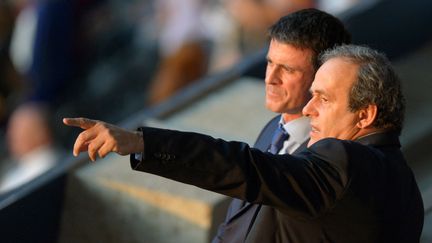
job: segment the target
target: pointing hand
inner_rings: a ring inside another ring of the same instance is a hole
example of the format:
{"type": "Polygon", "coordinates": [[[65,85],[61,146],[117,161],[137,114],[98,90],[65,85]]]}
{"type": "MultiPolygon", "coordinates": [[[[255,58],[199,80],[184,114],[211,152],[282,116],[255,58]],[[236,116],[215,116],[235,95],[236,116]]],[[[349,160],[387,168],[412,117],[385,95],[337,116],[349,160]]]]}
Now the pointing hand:
{"type": "Polygon", "coordinates": [[[77,138],[74,145],[73,152],[74,156],[78,156],[80,152],[88,151],[89,156],[92,161],[96,161],[96,155],[103,159],[109,152],[115,152],[121,155],[125,155],[133,153],[139,153],[144,151],[144,142],[141,133],[136,131],[129,131],[105,122],[83,118],[64,118],[63,122],[65,125],[77,127],[84,129],[77,138]]]}

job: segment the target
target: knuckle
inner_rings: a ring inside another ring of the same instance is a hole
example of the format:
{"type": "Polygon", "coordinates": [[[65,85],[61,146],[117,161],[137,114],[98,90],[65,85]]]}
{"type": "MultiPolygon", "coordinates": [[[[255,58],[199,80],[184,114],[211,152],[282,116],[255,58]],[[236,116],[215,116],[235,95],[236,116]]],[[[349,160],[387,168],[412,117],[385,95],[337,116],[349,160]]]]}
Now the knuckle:
{"type": "Polygon", "coordinates": [[[116,146],[116,140],[112,137],[108,137],[107,141],[106,142],[110,148],[114,149],[116,146]]]}
{"type": "Polygon", "coordinates": [[[110,148],[110,150],[112,150],[116,149],[117,145],[116,146],[116,141],[114,139],[110,139],[107,143],[108,146],[106,146],[110,148]]]}
{"type": "Polygon", "coordinates": [[[95,146],[91,143],[90,145],[89,143],[88,150],[90,153],[95,153],[96,151],[96,150],[95,146]]]}
{"type": "Polygon", "coordinates": [[[85,141],[87,138],[87,134],[84,130],[84,132],[81,132],[78,137],[77,140],[80,141],[85,141]]]}

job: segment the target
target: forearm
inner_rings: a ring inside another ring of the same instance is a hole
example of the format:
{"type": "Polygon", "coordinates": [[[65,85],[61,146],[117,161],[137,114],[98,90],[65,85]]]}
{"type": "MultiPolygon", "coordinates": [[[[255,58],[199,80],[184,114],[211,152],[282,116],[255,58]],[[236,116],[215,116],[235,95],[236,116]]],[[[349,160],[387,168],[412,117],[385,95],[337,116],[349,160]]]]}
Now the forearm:
{"type": "Polygon", "coordinates": [[[233,156],[226,153],[230,150],[235,150],[239,151],[247,145],[243,143],[233,142],[227,142],[199,134],[186,132],[180,132],[151,128],[142,129],[145,145],[142,161],[135,160],[135,154],[131,158],[131,165],[133,169],[154,174],[185,183],[194,185],[231,196],[242,197],[239,195],[235,195],[238,187],[245,182],[244,171],[236,161],[240,161],[233,156]],[[228,146],[224,150],[223,146],[228,146]],[[225,188],[229,190],[224,192],[225,188]]]}

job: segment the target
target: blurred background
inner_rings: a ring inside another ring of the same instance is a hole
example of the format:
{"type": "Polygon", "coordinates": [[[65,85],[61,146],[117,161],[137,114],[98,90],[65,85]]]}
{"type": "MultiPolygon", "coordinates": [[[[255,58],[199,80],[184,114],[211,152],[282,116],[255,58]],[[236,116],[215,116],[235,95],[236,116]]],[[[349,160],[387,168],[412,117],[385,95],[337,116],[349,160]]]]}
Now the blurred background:
{"type": "Polygon", "coordinates": [[[238,140],[252,144],[263,126],[274,115],[264,108],[264,88],[265,56],[267,43],[266,29],[283,15],[304,8],[315,7],[335,15],[343,21],[352,34],[354,43],[368,45],[386,53],[394,64],[403,81],[403,86],[408,103],[405,128],[402,134],[403,150],[416,175],[423,196],[426,214],[422,242],[432,242],[432,220],[429,214],[432,204],[432,117],[432,98],[429,93],[432,88],[431,60],[432,54],[432,2],[425,0],[403,1],[399,0],[138,0],[1,0],[0,6],[0,229],[2,242],[208,242],[225,213],[227,202],[225,197],[196,188],[149,175],[131,171],[127,157],[112,155],[91,165],[85,154],[73,159],[71,153],[74,140],[80,131],[62,126],[61,118],[81,116],[107,121],[131,129],[144,125],[201,132],[228,140],[238,140]]]}

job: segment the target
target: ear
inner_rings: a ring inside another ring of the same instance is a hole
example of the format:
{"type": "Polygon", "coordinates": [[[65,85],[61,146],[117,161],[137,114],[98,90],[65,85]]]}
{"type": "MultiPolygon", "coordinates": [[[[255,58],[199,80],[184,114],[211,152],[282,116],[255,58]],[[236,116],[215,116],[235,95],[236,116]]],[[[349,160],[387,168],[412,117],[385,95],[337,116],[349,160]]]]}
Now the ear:
{"type": "Polygon", "coordinates": [[[366,107],[360,110],[358,116],[359,116],[359,120],[357,123],[357,127],[362,128],[362,129],[365,128],[370,127],[376,119],[378,111],[378,109],[376,105],[375,104],[371,104],[366,107]]]}

